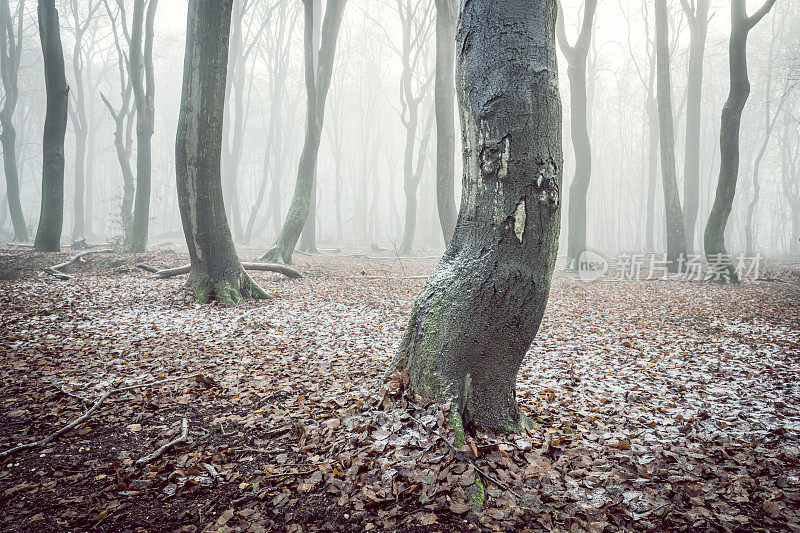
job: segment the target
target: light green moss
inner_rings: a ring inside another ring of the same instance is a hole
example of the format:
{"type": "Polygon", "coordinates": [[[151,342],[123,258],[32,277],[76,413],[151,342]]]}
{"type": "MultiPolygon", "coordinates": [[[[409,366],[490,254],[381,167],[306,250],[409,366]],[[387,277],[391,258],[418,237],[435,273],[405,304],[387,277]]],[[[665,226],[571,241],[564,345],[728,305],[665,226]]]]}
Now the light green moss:
{"type": "Polygon", "coordinates": [[[198,282],[195,287],[194,292],[195,297],[200,304],[206,304],[210,302],[211,298],[211,287],[207,280],[203,280],[205,281],[198,282]]]}
{"type": "Polygon", "coordinates": [[[476,472],[475,474],[474,491],[468,503],[471,505],[481,507],[485,504],[485,489],[479,474],[476,472]]]}
{"type": "Polygon", "coordinates": [[[457,447],[463,446],[466,442],[466,437],[462,418],[456,406],[454,406],[449,415],[448,422],[448,426],[455,431],[454,445],[457,447]]]}

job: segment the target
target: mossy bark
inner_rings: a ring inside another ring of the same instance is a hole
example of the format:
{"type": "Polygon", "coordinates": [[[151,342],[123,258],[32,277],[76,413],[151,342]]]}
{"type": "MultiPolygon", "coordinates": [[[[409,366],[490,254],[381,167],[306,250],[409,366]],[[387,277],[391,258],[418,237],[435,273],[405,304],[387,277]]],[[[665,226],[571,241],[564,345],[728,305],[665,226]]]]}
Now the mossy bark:
{"type": "Polygon", "coordinates": [[[516,377],[523,358],[538,330],[544,311],[557,252],[560,223],[562,166],[561,137],[561,111],[555,49],[556,0],[511,0],[503,2],[473,0],[462,5],[458,36],[457,88],[463,136],[465,173],[459,218],[450,245],[415,301],[412,314],[394,364],[407,370],[413,388],[429,399],[451,403],[465,424],[519,430],[525,425],[515,398],[516,377]]]}
{"type": "Polygon", "coordinates": [[[207,303],[213,300],[235,306],[246,298],[269,298],[243,269],[238,259],[225,212],[222,192],[221,171],[222,134],[231,10],[231,3],[191,0],[189,6],[182,98],[176,145],[176,167],[179,207],[192,267],[188,283],[200,303],[207,303]]]}

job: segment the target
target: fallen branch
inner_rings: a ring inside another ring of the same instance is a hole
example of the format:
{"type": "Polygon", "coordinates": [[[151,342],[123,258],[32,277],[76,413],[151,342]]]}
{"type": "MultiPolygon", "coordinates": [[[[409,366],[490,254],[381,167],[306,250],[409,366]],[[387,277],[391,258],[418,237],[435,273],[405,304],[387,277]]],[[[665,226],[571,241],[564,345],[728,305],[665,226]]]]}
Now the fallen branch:
{"type": "Polygon", "coordinates": [[[181,432],[180,436],[173,440],[162,446],[152,454],[142,457],[135,462],[138,464],[147,464],[161,456],[168,449],[175,445],[186,441],[188,437],[188,420],[184,417],[181,424],[181,432]]]}
{"type": "Polygon", "coordinates": [[[62,271],[66,268],[81,260],[87,255],[94,253],[113,253],[113,250],[106,248],[107,249],[95,250],[91,249],[82,252],[78,254],[64,262],[53,266],[46,270],[58,271],[62,271]]]}
{"type": "Polygon", "coordinates": [[[48,444],[67,432],[85,422],[100,406],[111,395],[130,390],[163,384],[164,383],[196,378],[199,376],[195,375],[170,378],[158,381],[128,386],[109,390],[102,395],[94,403],[82,416],[58,430],[37,441],[15,447],[0,453],[0,460],[19,452],[48,444]]]}
{"type": "Polygon", "coordinates": [[[160,270],[156,268],[145,264],[138,264],[135,266],[140,269],[154,274],[160,270]]]}
{"type": "MultiPolygon", "coordinates": [[[[244,269],[250,271],[264,271],[280,273],[292,279],[298,279],[303,278],[303,275],[295,269],[285,265],[271,263],[247,262],[240,263],[244,269]]],[[[140,264],[136,266],[141,269],[153,273],[153,277],[160,279],[164,279],[187,274],[191,272],[191,265],[184,265],[172,268],[159,270],[144,264],[140,264]]]]}
{"type": "Polygon", "coordinates": [[[72,276],[51,268],[46,268],[42,271],[60,280],[66,281],[72,279],[72,276]]]}

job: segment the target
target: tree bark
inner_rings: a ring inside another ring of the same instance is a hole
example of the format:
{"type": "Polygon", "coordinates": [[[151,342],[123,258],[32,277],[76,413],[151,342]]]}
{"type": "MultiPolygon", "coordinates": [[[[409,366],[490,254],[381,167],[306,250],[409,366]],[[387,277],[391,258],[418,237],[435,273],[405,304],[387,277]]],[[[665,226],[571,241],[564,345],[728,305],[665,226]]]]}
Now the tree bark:
{"type": "Polygon", "coordinates": [[[704,66],[704,58],[709,18],[709,0],[698,0],[695,7],[690,6],[687,0],[680,0],[688,20],[691,33],[689,63],[687,81],[687,110],[685,144],[683,212],[688,252],[695,250],[696,223],[698,215],[700,191],[700,148],[702,105],[702,90],[704,66]]]}
{"type": "Polygon", "coordinates": [[[722,111],[720,135],[720,149],[721,159],[720,172],[713,205],[704,234],[704,245],[706,257],[710,264],[718,268],[718,279],[725,282],[739,282],[734,266],[725,244],[725,231],[735,195],[739,171],[739,144],[741,120],[742,114],[750,93],[750,85],[747,68],[747,40],[751,29],[769,12],[776,0],[769,0],[752,16],[747,16],[745,0],[731,0],[731,12],[732,18],[729,51],[730,88],[728,97],[722,111]]]}
{"type": "Polygon", "coordinates": [[[331,80],[338,35],[341,26],[346,0],[328,0],[323,23],[318,70],[314,72],[313,22],[314,18],[313,0],[303,0],[305,9],[305,79],[307,95],[307,112],[305,141],[299,164],[295,189],[291,204],[277,241],[261,260],[280,261],[291,263],[294,250],[303,228],[311,206],[312,198],[312,188],[315,176],[325,110],[325,104],[331,80]]]}
{"type": "Polygon", "coordinates": [[[18,6],[16,36],[8,0],[0,0],[0,73],[5,94],[3,106],[0,110],[0,125],[2,129],[0,140],[3,148],[4,168],[6,179],[6,197],[14,231],[14,241],[25,242],[29,237],[20,199],[18,163],[16,149],[17,134],[13,121],[19,97],[18,76],[22,51],[24,0],[20,0],[18,6]]]}
{"type": "Polygon", "coordinates": [[[435,102],[437,150],[437,175],[436,186],[438,214],[445,245],[448,246],[454,231],[457,216],[455,204],[454,184],[455,168],[455,93],[454,81],[455,67],[455,38],[458,6],[456,0],[436,0],[436,49],[435,102]]]}
{"type": "Polygon", "coordinates": [[[656,0],[655,16],[656,22],[657,93],[660,137],[662,180],[664,197],[667,237],[667,256],[669,272],[679,272],[682,263],[681,259],[686,257],[687,249],[682,210],[679,197],[676,168],[674,129],[671,95],[671,81],[668,18],[666,0],[656,0]]]}
{"type": "Polygon", "coordinates": [[[572,47],[567,40],[562,9],[560,5],[557,26],[558,43],[568,63],[568,74],[570,85],[570,102],[571,134],[576,166],[574,177],[570,186],[568,216],[568,245],[567,256],[570,263],[575,263],[582,252],[586,250],[587,199],[592,167],[592,154],[588,123],[586,65],[591,40],[592,28],[597,0],[586,0],[582,25],[576,44],[572,47]]]}
{"type": "Polygon", "coordinates": [[[473,0],[462,3],[457,41],[457,89],[463,137],[465,141],[463,192],[458,221],[449,247],[417,297],[394,366],[407,370],[413,387],[425,397],[450,403],[465,423],[517,431],[525,424],[515,398],[515,383],[519,367],[539,327],[546,303],[558,247],[562,179],[561,113],[555,44],[556,0],[473,0]]]}
{"type": "Polygon", "coordinates": [[[130,52],[131,79],[136,107],[136,134],[137,150],[136,167],[137,171],[131,233],[126,247],[129,252],[138,253],[146,251],[148,239],[150,211],[152,156],[151,142],[154,131],[154,93],[155,89],[153,59],[154,19],[158,0],[149,0],[145,14],[145,0],[134,0],[133,25],[130,52]]]}
{"type": "MultiPolygon", "coordinates": [[[[318,185],[317,181],[318,173],[318,162],[314,170],[314,178],[311,185],[311,197],[309,210],[300,239],[300,250],[310,253],[319,253],[316,243],[316,223],[317,219],[318,185]]],[[[313,36],[312,38],[313,50],[318,51],[321,44],[322,16],[322,0],[313,0],[314,4],[313,36]]],[[[315,83],[319,83],[317,77],[319,62],[319,54],[316,52],[313,58],[314,62],[315,83]]]]}
{"type": "Polygon", "coordinates": [[[214,300],[234,306],[246,298],[268,298],[267,294],[248,275],[238,259],[225,212],[222,190],[221,165],[223,122],[225,110],[225,93],[231,17],[231,2],[219,2],[215,0],[191,0],[189,5],[186,47],[180,116],[176,141],[176,170],[178,198],[182,222],[191,261],[191,271],[188,283],[199,302],[204,303],[214,300]]]}
{"type": "Polygon", "coordinates": [[[47,106],[43,137],[42,197],[39,223],[34,247],[38,251],[60,251],[60,241],[63,223],[64,179],[64,143],[67,125],[69,88],[66,81],[64,56],[60,33],[59,15],[55,5],[55,0],[39,0],[37,9],[40,38],[43,54],[47,102],[47,106]]]}

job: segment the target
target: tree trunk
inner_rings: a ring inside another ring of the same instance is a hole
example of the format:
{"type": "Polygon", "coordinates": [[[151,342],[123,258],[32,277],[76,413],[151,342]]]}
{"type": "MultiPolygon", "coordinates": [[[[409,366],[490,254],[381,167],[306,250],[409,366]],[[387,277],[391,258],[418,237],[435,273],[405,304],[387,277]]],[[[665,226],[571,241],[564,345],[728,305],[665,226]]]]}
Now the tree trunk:
{"type": "Polygon", "coordinates": [[[291,205],[276,243],[262,258],[275,262],[281,260],[291,264],[292,255],[305,223],[312,201],[312,187],[314,181],[325,110],[325,104],[331,80],[338,34],[340,29],[346,0],[328,0],[322,30],[321,46],[319,50],[319,64],[316,76],[314,71],[313,22],[314,13],[313,0],[303,0],[305,8],[305,78],[307,94],[307,114],[305,140],[298,167],[297,179],[291,205]]]}
{"type": "MultiPolygon", "coordinates": [[[[318,162],[314,169],[314,178],[311,185],[311,197],[309,210],[300,239],[300,249],[309,253],[318,253],[318,249],[316,243],[316,232],[318,189],[317,179],[318,175],[318,162]]],[[[313,59],[314,63],[315,83],[320,82],[317,78],[318,71],[319,55],[316,51],[320,50],[322,23],[322,0],[313,0],[314,4],[314,13],[312,42],[315,53],[313,59]]]]}
{"type": "Polygon", "coordinates": [[[701,133],[702,93],[705,48],[708,28],[709,0],[698,0],[694,11],[685,0],[680,0],[688,19],[691,34],[689,64],[687,82],[687,110],[685,146],[683,212],[688,252],[695,250],[695,242],[696,225],[699,207],[700,185],[700,141],[701,133]]]}
{"type": "Polygon", "coordinates": [[[0,0],[0,73],[5,94],[5,98],[0,113],[0,125],[2,129],[0,140],[3,148],[4,168],[6,179],[6,195],[14,232],[14,241],[25,242],[29,238],[20,199],[18,163],[16,149],[17,134],[13,122],[15,112],[19,96],[18,75],[22,51],[24,0],[21,0],[17,8],[18,24],[15,32],[8,0],[0,0]]]}
{"type": "Polygon", "coordinates": [[[264,298],[269,297],[247,274],[238,259],[225,212],[222,190],[221,163],[223,121],[225,110],[225,93],[231,11],[231,2],[219,2],[211,0],[191,0],[189,6],[181,107],[176,144],[176,170],[178,197],[182,222],[191,261],[191,271],[188,283],[199,302],[204,303],[214,300],[234,306],[247,297],[264,298]]]}
{"type": "Polygon", "coordinates": [[[152,152],[151,142],[154,129],[154,78],[153,55],[154,21],[158,0],[149,0],[145,17],[144,0],[135,0],[134,6],[130,56],[131,78],[136,106],[137,171],[131,233],[129,242],[126,247],[130,252],[139,253],[146,251],[148,239],[150,211],[152,152]]]}
{"type": "Polygon", "coordinates": [[[733,262],[725,247],[725,231],[734,200],[739,170],[739,140],[742,114],[750,92],[750,85],[747,69],[747,41],[750,30],[769,12],[776,0],[769,0],[751,17],[747,17],[745,0],[731,0],[732,25],[729,46],[730,92],[722,111],[720,137],[721,164],[715,198],[704,234],[704,247],[707,260],[718,272],[718,279],[724,282],[738,282],[733,262]]]}
{"type": "Polygon", "coordinates": [[[677,182],[676,168],[674,130],[671,95],[671,84],[668,18],[666,0],[656,0],[655,18],[656,24],[657,91],[660,137],[662,179],[664,198],[667,235],[667,256],[669,272],[680,271],[682,258],[686,258],[686,238],[677,182]]]}
{"type": "MultiPolygon", "coordinates": [[[[646,208],[645,235],[645,249],[650,252],[655,250],[655,204],[657,185],[659,146],[659,140],[658,108],[655,96],[651,91],[647,98],[646,110],[648,119],[648,182],[646,208]]],[[[655,68],[652,71],[654,81],[655,68]]]]}
{"type": "Polygon", "coordinates": [[[558,29],[558,43],[568,62],[568,74],[570,85],[570,102],[571,134],[576,166],[574,177],[570,186],[568,214],[568,245],[567,256],[570,263],[576,263],[580,254],[586,250],[587,195],[590,183],[592,164],[592,154],[588,123],[586,65],[591,39],[592,28],[597,0],[586,0],[583,23],[576,44],[572,46],[568,44],[563,19],[563,11],[559,4],[558,29]]]}
{"type": "Polygon", "coordinates": [[[445,245],[449,245],[456,223],[456,213],[454,189],[455,161],[455,90],[454,86],[455,60],[455,38],[458,6],[456,0],[436,0],[436,55],[435,100],[437,151],[437,171],[436,190],[438,214],[445,245]]]}
{"type": "Polygon", "coordinates": [[[60,241],[63,223],[64,177],[64,143],[67,125],[69,88],[66,81],[64,59],[60,33],[59,15],[55,5],[55,0],[38,0],[38,23],[44,61],[47,106],[43,137],[42,197],[39,224],[35,241],[35,250],[40,251],[60,251],[60,241]]]}
{"type": "Polygon", "coordinates": [[[457,87],[463,136],[465,140],[463,192],[458,221],[450,245],[418,296],[394,366],[407,370],[413,387],[425,397],[450,403],[466,424],[516,430],[525,424],[514,395],[518,369],[539,327],[546,303],[557,252],[560,221],[562,156],[561,147],[561,114],[555,45],[556,0],[473,0],[463,3],[457,39],[457,87]]]}

